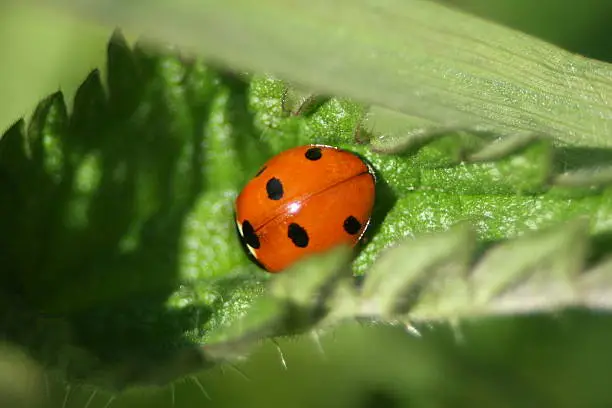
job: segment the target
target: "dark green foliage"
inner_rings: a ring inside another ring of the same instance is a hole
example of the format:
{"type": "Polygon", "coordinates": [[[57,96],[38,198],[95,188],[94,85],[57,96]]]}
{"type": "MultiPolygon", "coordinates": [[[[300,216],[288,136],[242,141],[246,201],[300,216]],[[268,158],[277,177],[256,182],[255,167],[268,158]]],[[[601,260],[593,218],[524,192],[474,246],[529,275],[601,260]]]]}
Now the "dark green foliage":
{"type": "MultiPolygon", "coordinates": [[[[558,149],[547,138],[529,134],[503,138],[487,133],[455,130],[415,132],[397,125],[394,135],[384,132],[385,112],[343,99],[306,94],[272,78],[229,73],[167,51],[137,46],[133,51],[118,34],[109,43],[107,90],[97,71],[92,72],[77,92],[70,116],[60,93],[42,100],[29,122],[19,121],[0,138],[0,211],[1,301],[0,329],[4,337],[23,346],[60,378],[117,388],[137,383],[160,383],[243,356],[262,338],[296,335],[353,318],[398,322],[454,321],[468,317],[553,310],[576,305],[609,309],[599,295],[610,293],[609,255],[612,209],[609,170],[594,167],[608,159],[608,150],[558,149]],[[290,147],[308,143],[337,145],[358,153],[373,165],[378,177],[377,200],[370,229],[353,262],[352,252],[342,249],[303,262],[275,278],[263,273],[243,255],[234,230],[233,201],[240,188],[268,157],[290,147]],[[542,297],[529,304],[536,292],[542,297]],[[362,277],[356,286],[353,274],[362,277]]],[[[371,390],[371,401],[388,398],[383,391],[371,390]]]]}

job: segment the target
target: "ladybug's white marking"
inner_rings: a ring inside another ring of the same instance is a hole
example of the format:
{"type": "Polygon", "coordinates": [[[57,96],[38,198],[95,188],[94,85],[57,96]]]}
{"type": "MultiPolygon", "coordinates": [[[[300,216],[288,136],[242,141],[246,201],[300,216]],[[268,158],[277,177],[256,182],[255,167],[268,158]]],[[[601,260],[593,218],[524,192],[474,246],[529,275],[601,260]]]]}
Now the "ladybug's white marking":
{"type": "Polygon", "coordinates": [[[237,220],[236,219],[236,224],[239,231],[240,236],[243,237],[244,237],[244,236],[241,223],[237,220]]]}
{"type": "MultiPolygon", "coordinates": [[[[251,247],[248,243],[245,242],[247,248],[251,254],[252,255],[256,258],[257,258],[257,253],[255,249],[251,247]]],[[[236,223],[239,233],[242,238],[244,238],[243,230],[242,228],[242,224],[237,220],[236,219],[236,223]]]]}

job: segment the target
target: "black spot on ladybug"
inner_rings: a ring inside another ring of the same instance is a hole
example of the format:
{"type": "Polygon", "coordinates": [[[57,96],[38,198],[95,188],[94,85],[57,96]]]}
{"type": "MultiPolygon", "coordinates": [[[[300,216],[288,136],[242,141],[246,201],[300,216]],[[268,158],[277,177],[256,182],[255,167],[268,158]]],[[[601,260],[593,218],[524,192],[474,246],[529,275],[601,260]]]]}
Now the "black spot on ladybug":
{"type": "Polygon", "coordinates": [[[361,224],[354,216],[350,216],[345,219],[345,220],[343,224],[344,229],[348,234],[353,235],[357,234],[361,228],[361,224]]]}
{"type": "Polygon", "coordinates": [[[276,178],[270,178],[266,184],[266,191],[269,199],[274,200],[280,200],[283,196],[284,193],[283,186],[280,180],[276,178]]]}
{"type": "Polygon", "coordinates": [[[302,248],[306,248],[309,243],[309,238],[307,233],[305,229],[300,225],[295,223],[291,223],[288,227],[288,236],[294,244],[296,246],[302,248]]]}
{"type": "Polygon", "coordinates": [[[236,229],[240,238],[240,241],[241,247],[244,252],[249,259],[256,265],[260,268],[264,270],[268,269],[255,257],[253,249],[250,248],[245,241],[241,231],[242,225],[239,226],[236,222],[236,229]]]}
{"type": "Polygon", "coordinates": [[[255,249],[260,249],[260,241],[258,237],[255,232],[254,228],[248,220],[242,221],[242,236],[246,244],[255,249]]]}
{"type": "Polygon", "coordinates": [[[312,147],[314,148],[310,148],[306,151],[305,156],[308,160],[314,161],[318,160],[322,157],[322,153],[321,149],[317,147],[312,147]]]}
{"type": "Polygon", "coordinates": [[[260,175],[266,170],[267,166],[263,166],[255,175],[255,177],[258,177],[260,175]]]}

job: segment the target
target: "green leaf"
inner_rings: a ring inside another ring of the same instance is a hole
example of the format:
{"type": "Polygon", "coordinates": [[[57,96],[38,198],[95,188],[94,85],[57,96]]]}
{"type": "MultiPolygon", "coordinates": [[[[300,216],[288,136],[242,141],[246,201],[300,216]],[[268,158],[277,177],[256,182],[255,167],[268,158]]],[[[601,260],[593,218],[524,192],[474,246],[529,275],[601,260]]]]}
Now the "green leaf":
{"type": "Polygon", "coordinates": [[[555,309],[573,302],[574,296],[572,284],[582,270],[587,248],[587,232],[586,223],[578,221],[551,231],[547,231],[501,245],[489,251],[475,267],[470,276],[474,306],[479,309],[485,306],[486,313],[516,313],[524,311],[555,309]]]}
{"type": "Polygon", "coordinates": [[[113,26],[121,26],[178,44],[236,69],[271,73],[323,94],[344,96],[404,113],[409,117],[407,131],[417,128],[432,130],[455,128],[486,130],[504,136],[526,133],[546,134],[561,144],[610,147],[609,122],[612,95],[611,69],[609,64],[583,58],[540,40],[433,1],[417,0],[389,0],[375,3],[365,0],[313,1],[296,4],[271,0],[253,2],[242,0],[223,5],[213,1],[187,2],[157,1],[126,8],[114,1],[63,0],[54,2],[54,7],[113,26]]]}
{"type": "Polygon", "coordinates": [[[582,304],[592,309],[605,311],[609,310],[612,305],[610,294],[612,289],[612,261],[608,258],[587,272],[581,277],[576,295],[577,299],[577,304],[582,304]]]}
{"type": "Polygon", "coordinates": [[[294,335],[313,328],[329,313],[329,301],[335,294],[335,290],[340,282],[350,281],[351,275],[348,267],[351,251],[344,246],[321,255],[311,257],[297,263],[272,280],[264,293],[253,302],[246,315],[229,325],[212,332],[207,339],[208,343],[204,348],[205,355],[221,360],[239,356],[263,338],[284,335],[294,335]]]}
{"type": "Polygon", "coordinates": [[[425,320],[434,317],[446,316],[457,312],[457,306],[465,303],[469,293],[466,283],[466,273],[474,242],[474,238],[469,229],[462,225],[445,233],[428,236],[402,243],[382,254],[370,270],[363,285],[362,298],[364,313],[387,320],[410,311],[425,320]]]}
{"type": "Polygon", "coordinates": [[[558,310],[565,307],[583,306],[597,309],[608,308],[611,278],[609,257],[591,269],[587,268],[586,256],[588,251],[587,224],[584,220],[576,220],[566,224],[529,234],[517,239],[499,243],[487,249],[473,262],[473,237],[464,226],[402,243],[382,254],[366,276],[356,310],[358,315],[371,317],[385,321],[430,322],[437,320],[455,321],[489,315],[529,313],[558,310]]]}
{"type": "Polygon", "coordinates": [[[292,336],[333,326],[354,318],[394,322],[425,322],[547,310],[577,305],[604,308],[607,277],[612,212],[612,189],[606,177],[597,177],[597,166],[611,156],[608,150],[555,146],[548,137],[520,134],[503,139],[501,134],[452,129],[430,133],[397,132],[381,150],[390,128],[374,120],[382,111],[351,100],[312,93],[267,76],[245,76],[220,70],[167,49],[152,49],[140,44],[133,49],[116,33],[110,43],[107,89],[95,70],[78,90],[70,116],[59,93],[43,100],[25,128],[19,121],[0,140],[0,205],[11,217],[2,217],[3,270],[0,279],[3,335],[27,348],[59,380],[118,390],[138,384],[160,384],[245,357],[263,339],[292,336]],[[376,202],[368,235],[354,252],[343,248],[303,260],[278,276],[264,273],[244,255],[235,228],[233,202],[239,190],[267,158],[289,147],[310,142],[341,146],[363,156],[375,169],[377,180],[376,202]],[[561,183],[566,174],[587,174],[584,183],[561,183]]]}

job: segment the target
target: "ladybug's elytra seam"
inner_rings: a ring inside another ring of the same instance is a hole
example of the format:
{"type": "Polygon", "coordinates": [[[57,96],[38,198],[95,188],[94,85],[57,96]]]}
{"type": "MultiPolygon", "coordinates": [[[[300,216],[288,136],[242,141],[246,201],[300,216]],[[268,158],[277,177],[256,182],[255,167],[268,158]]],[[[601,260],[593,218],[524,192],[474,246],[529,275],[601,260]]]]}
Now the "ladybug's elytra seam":
{"type": "MultiPolygon", "coordinates": [[[[356,178],[366,174],[370,175],[373,179],[375,181],[374,175],[370,172],[368,167],[368,171],[364,171],[353,176],[349,178],[342,180],[327,187],[314,193],[304,195],[304,197],[298,201],[303,202],[313,197],[323,193],[337,186],[356,178]]],[[[262,223],[258,228],[254,230],[255,233],[259,231],[263,228],[268,224],[284,214],[287,206],[285,205],[278,209],[276,214],[275,214],[267,220],[262,223]]]]}
{"type": "Polygon", "coordinates": [[[268,272],[280,272],[305,254],[312,252],[310,248],[316,243],[316,248],[346,241],[354,246],[363,236],[371,221],[371,212],[374,204],[377,177],[374,168],[361,156],[333,146],[311,144],[287,150],[264,163],[255,176],[260,178],[250,189],[248,183],[236,199],[235,219],[240,240],[249,258],[268,272]],[[328,149],[348,153],[354,158],[343,155],[332,155],[330,161],[325,161],[330,168],[315,166],[310,170],[303,161],[316,162],[327,156],[328,149]],[[317,205],[322,209],[329,206],[333,223],[322,223],[317,214],[317,205]],[[328,235],[323,241],[319,240],[317,234],[328,235]],[[300,171],[306,172],[304,181],[300,171]],[[304,251],[294,251],[301,247],[304,251]],[[294,249],[289,252],[290,244],[294,249]],[[281,161],[272,161],[278,157],[281,161]],[[345,164],[352,169],[344,168],[345,164]],[[361,166],[356,165],[361,160],[361,166]]]}

